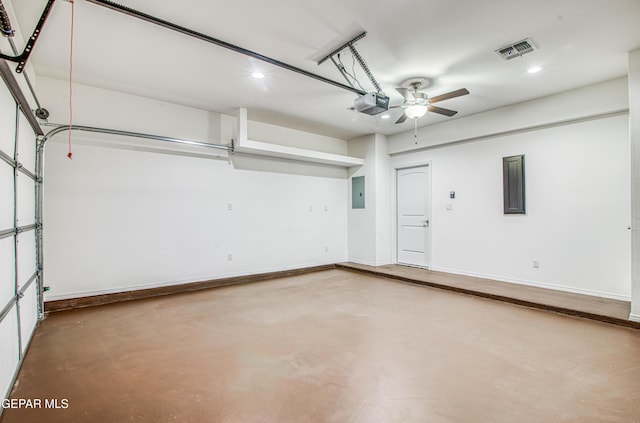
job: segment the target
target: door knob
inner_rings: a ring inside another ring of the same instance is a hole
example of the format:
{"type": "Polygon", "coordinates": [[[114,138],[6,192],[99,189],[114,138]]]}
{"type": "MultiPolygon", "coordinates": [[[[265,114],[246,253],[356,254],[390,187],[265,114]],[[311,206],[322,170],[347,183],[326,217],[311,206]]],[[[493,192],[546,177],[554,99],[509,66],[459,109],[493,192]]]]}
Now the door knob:
{"type": "Polygon", "coordinates": [[[423,220],[423,224],[424,223],[423,227],[429,227],[429,220],[427,219],[428,220],[423,220]]]}

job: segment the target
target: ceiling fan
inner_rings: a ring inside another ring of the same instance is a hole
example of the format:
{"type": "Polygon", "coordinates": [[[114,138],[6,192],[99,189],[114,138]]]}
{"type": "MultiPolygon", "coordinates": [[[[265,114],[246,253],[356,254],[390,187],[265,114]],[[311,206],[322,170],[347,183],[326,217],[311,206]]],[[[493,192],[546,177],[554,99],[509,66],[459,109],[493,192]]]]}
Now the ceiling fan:
{"type": "Polygon", "coordinates": [[[399,87],[395,90],[402,95],[404,99],[403,105],[393,107],[402,107],[404,112],[395,123],[397,124],[402,123],[408,118],[417,119],[421,117],[428,111],[444,115],[450,117],[456,114],[456,111],[436,106],[432,104],[442,101],[469,94],[468,90],[464,88],[449,92],[444,94],[429,98],[426,93],[418,91],[423,84],[428,79],[424,78],[413,78],[402,83],[411,88],[399,87]]]}

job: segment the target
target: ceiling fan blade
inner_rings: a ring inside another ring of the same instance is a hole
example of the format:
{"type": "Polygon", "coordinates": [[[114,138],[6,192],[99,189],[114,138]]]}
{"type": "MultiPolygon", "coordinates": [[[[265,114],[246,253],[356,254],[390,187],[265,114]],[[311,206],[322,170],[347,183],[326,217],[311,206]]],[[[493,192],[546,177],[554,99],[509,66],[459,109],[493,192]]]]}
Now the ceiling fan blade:
{"type": "Polygon", "coordinates": [[[457,113],[457,111],[452,110],[439,107],[435,106],[428,106],[428,111],[440,114],[451,117],[457,113]]]}
{"type": "Polygon", "coordinates": [[[469,92],[466,88],[462,88],[454,91],[437,96],[428,98],[430,103],[434,103],[445,100],[465,95],[469,94],[469,92]]]}
{"type": "Polygon", "coordinates": [[[396,91],[402,95],[405,99],[409,99],[410,100],[414,99],[414,97],[413,92],[406,88],[396,88],[396,91]]]}
{"type": "Polygon", "coordinates": [[[395,123],[398,124],[403,123],[409,117],[405,114],[407,113],[403,113],[397,120],[395,123]]]}

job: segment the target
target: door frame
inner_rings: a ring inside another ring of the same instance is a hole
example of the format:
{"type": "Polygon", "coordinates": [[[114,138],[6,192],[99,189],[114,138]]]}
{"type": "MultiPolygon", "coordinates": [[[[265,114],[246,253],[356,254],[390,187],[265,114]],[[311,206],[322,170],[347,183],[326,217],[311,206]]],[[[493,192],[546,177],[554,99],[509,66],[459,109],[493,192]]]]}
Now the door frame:
{"type": "Polygon", "coordinates": [[[433,185],[433,166],[431,160],[422,162],[416,162],[409,164],[393,165],[393,178],[394,182],[392,186],[393,210],[393,217],[394,221],[392,230],[393,246],[393,262],[399,265],[417,267],[425,269],[433,269],[432,256],[432,245],[433,209],[432,193],[433,185]],[[429,266],[414,266],[407,264],[398,262],[398,207],[399,203],[398,198],[398,176],[399,171],[428,166],[429,176],[428,186],[429,190],[428,197],[428,210],[430,225],[426,242],[427,249],[426,256],[429,266]]]}

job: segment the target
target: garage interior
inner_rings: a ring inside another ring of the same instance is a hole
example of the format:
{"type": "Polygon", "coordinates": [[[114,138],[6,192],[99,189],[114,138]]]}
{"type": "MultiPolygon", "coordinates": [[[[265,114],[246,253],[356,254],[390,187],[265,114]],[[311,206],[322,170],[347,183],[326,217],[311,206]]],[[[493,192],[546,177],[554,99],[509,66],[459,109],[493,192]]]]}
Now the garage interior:
{"type": "Polygon", "coordinates": [[[127,421],[305,422],[636,421],[640,413],[640,121],[640,3],[633,0],[493,1],[313,2],[156,2],[149,0],[1,0],[0,7],[0,342],[0,422],[127,421]]]}

